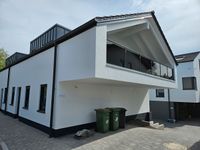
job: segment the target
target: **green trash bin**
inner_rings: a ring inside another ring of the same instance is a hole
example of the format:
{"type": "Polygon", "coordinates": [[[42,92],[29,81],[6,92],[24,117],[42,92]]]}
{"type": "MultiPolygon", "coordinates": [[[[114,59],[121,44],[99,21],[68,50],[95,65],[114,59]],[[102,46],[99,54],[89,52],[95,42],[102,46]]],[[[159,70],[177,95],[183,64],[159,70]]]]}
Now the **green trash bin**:
{"type": "Polygon", "coordinates": [[[119,129],[119,118],[120,110],[122,109],[116,108],[105,108],[109,110],[110,110],[110,130],[114,131],[118,129],[119,129]]]}
{"type": "Polygon", "coordinates": [[[126,111],[128,111],[124,108],[118,108],[120,109],[119,118],[119,128],[125,128],[126,120],[126,111]]]}
{"type": "Polygon", "coordinates": [[[109,131],[110,117],[110,110],[106,109],[95,109],[96,113],[96,127],[98,132],[104,133],[109,131]]]}

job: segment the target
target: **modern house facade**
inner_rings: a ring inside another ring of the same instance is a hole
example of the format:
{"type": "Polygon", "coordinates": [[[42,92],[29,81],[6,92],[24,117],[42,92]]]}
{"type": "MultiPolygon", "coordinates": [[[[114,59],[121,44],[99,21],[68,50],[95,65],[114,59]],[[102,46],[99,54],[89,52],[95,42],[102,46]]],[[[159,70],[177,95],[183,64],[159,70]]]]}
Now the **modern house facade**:
{"type": "Polygon", "coordinates": [[[200,88],[199,90],[200,84],[200,52],[192,52],[194,53],[189,53],[175,56],[176,59],[178,63],[177,70],[177,75],[178,89],[155,89],[150,91],[150,98],[151,102],[150,103],[152,115],[154,118],[167,120],[168,119],[182,120],[192,118],[200,117],[200,88]]]}
{"type": "Polygon", "coordinates": [[[61,36],[57,38],[53,38],[54,34],[58,34],[57,25],[50,29],[40,36],[31,42],[31,53],[0,71],[1,106],[1,110],[7,114],[17,117],[21,120],[48,133],[52,136],[55,136],[76,131],[83,128],[94,127],[96,118],[94,109],[105,107],[123,107],[127,109],[127,119],[133,119],[137,117],[143,117],[147,120],[150,120],[149,107],[149,99],[148,90],[155,87],[166,88],[175,88],[177,83],[176,76],[176,61],[164,35],[153,12],[103,17],[97,17],[77,28],[71,31],[64,28],[61,36]]]}

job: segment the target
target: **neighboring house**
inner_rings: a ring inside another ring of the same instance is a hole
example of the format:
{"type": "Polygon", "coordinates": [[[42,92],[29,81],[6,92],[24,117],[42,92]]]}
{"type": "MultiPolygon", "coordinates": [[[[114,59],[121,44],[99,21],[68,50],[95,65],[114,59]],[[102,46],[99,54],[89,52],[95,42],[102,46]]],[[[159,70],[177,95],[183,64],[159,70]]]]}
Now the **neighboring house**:
{"type": "Polygon", "coordinates": [[[150,91],[150,107],[152,114],[153,118],[158,119],[169,119],[182,120],[184,119],[200,117],[200,52],[192,52],[194,53],[189,53],[175,56],[176,59],[178,63],[177,70],[177,75],[178,89],[155,89],[150,91]]]}
{"type": "Polygon", "coordinates": [[[7,114],[17,117],[22,121],[46,132],[53,136],[69,133],[85,128],[94,127],[96,118],[94,109],[108,107],[123,107],[127,109],[127,120],[138,118],[150,120],[148,90],[155,87],[166,88],[176,88],[176,61],[153,12],[142,13],[103,17],[97,17],[71,31],[63,29],[63,35],[58,38],[53,38],[59,32],[56,28],[60,25],[55,26],[31,42],[31,53],[22,59],[3,69],[0,73],[1,109],[7,114]]]}

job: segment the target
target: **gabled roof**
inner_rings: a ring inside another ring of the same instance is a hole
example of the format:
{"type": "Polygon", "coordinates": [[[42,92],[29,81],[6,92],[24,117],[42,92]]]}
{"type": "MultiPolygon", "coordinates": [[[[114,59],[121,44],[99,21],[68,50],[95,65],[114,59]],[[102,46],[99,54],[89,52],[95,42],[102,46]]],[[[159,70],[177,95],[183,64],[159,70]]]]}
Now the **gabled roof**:
{"type": "Polygon", "coordinates": [[[70,39],[95,26],[99,23],[109,22],[113,21],[117,21],[130,19],[138,17],[141,17],[145,15],[151,15],[153,18],[167,46],[171,55],[173,58],[175,63],[177,64],[177,62],[168,43],[168,42],[165,37],[163,32],[156,18],[154,11],[149,11],[151,12],[134,13],[132,14],[118,15],[112,16],[96,17],[82,25],[73,30],[72,30],[63,36],[59,38],[52,43],[37,50],[39,51],[36,52],[28,55],[18,62],[1,70],[2,71],[14,65],[23,61],[40,53],[50,48],[67,40],[70,39]]]}
{"type": "Polygon", "coordinates": [[[175,57],[177,62],[180,63],[194,61],[194,60],[200,52],[200,51],[195,52],[189,53],[177,55],[175,57]]]}
{"type": "Polygon", "coordinates": [[[111,16],[97,17],[93,19],[97,22],[96,23],[108,22],[115,21],[117,21],[131,19],[138,17],[144,17],[146,15],[151,15],[153,18],[158,28],[163,39],[166,44],[167,48],[168,48],[171,55],[173,59],[177,66],[177,64],[178,64],[172,51],[166,38],[167,37],[165,37],[160,25],[159,24],[154,11],[150,11],[148,12],[137,13],[129,14],[119,15],[111,16]]]}

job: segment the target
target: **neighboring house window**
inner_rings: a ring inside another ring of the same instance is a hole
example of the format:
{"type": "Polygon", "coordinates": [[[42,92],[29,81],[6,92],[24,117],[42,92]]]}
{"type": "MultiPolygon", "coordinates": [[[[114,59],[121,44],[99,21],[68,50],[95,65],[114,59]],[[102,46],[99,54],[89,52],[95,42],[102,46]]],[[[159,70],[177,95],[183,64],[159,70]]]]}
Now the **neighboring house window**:
{"type": "Polygon", "coordinates": [[[13,105],[14,103],[15,91],[15,87],[12,87],[12,94],[11,101],[10,105],[13,105]]]}
{"type": "Polygon", "coordinates": [[[46,113],[45,112],[46,104],[47,90],[47,84],[44,84],[40,86],[40,95],[39,108],[38,112],[46,113]]]}
{"type": "Polygon", "coordinates": [[[164,97],[164,89],[156,89],[156,97],[164,97]]]}
{"type": "Polygon", "coordinates": [[[27,109],[28,109],[29,105],[30,89],[30,86],[26,86],[25,96],[24,107],[22,108],[27,109]]]}
{"type": "Polygon", "coordinates": [[[196,90],[197,86],[196,88],[196,78],[194,77],[184,77],[183,79],[182,77],[183,90],[196,90]]]}

